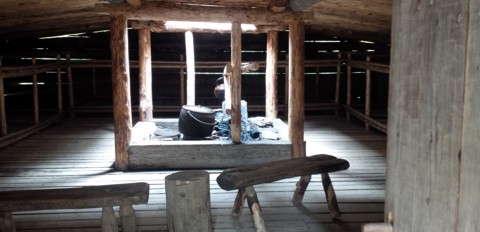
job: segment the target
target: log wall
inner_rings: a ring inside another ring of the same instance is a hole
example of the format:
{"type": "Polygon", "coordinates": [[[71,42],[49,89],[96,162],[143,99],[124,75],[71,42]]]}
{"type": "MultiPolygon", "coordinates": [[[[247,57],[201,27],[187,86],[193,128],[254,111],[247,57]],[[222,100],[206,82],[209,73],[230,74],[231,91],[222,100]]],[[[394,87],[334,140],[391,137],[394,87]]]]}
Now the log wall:
{"type": "Polygon", "coordinates": [[[408,0],[406,1],[394,1],[393,18],[392,48],[387,156],[388,162],[387,170],[386,219],[394,224],[394,231],[479,231],[479,218],[480,198],[474,197],[480,190],[480,184],[478,180],[480,159],[478,155],[480,129],[479,125],[480,97],[478,75],[480,63],[478,55],[480,49],[479,38],[480,18],[478,5],[471,1],[429,2],[408,0]]]}

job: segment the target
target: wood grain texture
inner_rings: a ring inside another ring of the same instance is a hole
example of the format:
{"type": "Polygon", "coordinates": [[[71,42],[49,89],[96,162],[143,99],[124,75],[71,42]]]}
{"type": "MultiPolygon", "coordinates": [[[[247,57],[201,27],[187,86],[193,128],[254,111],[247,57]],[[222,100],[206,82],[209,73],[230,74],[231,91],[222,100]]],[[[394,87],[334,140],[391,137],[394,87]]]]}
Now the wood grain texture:
{"type": "Polygon", "coordinates": [[[265,107],[265,116],[272,119],[277,118],[278,114],[278,74],[277,70],[278,66],[278,32],[271,31],[267,33],[267,52],[265,80],[266,93],[265,100],[266,98],[265,107]]]}
{"type": "MultiPolygon", "coordinates": [[[[330,174],[342,214],[342,220],[332,222],[322,190],[320,175],[314,175],[303,199],[302,207],[293,206],[291,200],[298,178],[287,179],[255,187],[261,205],[265,226],[269,231],[282,232],[360,232],[362,224],[372,222],[383,222],[386,135],[364,131],[363,127],[352,123],[346,123],[344,118],[329,115],[313,116],[308,115],[305,122],[305,139],[307,143],[307,155],[318,154],[331,154],[349,161],[352,166],[347,170],[330,174]]],[[[111,166],[115,159],[113,117],[81,117],[71,118],[67,117],[60,125],[43,130],[36,134],[0,150],[0,187],[3,191],[37,188],[57,188],[78,187],[88,185],[113,184],[142,181],[150,184],[150,194],[148,204],[134,206],[137,217],[137,228],[141,231],[167,231],[164,177],[179,170],[167,170],[159,168],[148,171],[114,171],[111,166]]],[[[101,209],[76,209],[72,210],[54,210],[17,213],[13,215],[18,232],[26,232],[34,230],[40,232],[65,231],[97,232],[101,230],[101,209]]],[[[255,231],[251,215],[246,211],[237,221],[231,218],[232,205],[237,191],[225,191],[220,189],[215,180],[222,170],[208,169],[210,180],[213,232],[236,231],[255,231]]],[[[114,208],[117,215],[119,208],[114,208]]]]}
{"type": "Polygon", "coordinates": [[[147,29],[138,29],[139,39],[139,78],[139,105],[138,110],[140,121],[149,121],[153,119],[153,109],[152,86],[152,67],[151,63],[152,59],[151,54],[151,32],[147,29]]]}
{"type": "Polygon", "coordinates": [[[231,59],[232,73],[230,81],[231,97],[231,107],[232,111],[231,116],[231,122],[230,126],[231,134],[231,138],[234,143],[241,143],[241,102],[242,98],[241,91],[241,61],[242,63],[241,44],[242,39],[241,24],[238,22],[232,23],[231,42],[231,59]]]}
{"type": "Polygon", "coordinates": [[[119,170],[125,170],[128,166],[128,145],[131,139],[132,121],[131,109],[130,88],[129,58],[128,51],[127,19],[123,16],[112,16],[111,21],[111,41],[112,63],[112,77],[114,122],[115,126],[115,150],[116,158],[115,167],[119,170]]]}
{"type": "Polygon", "coordinates": [[[170,232],[187,232],[191,231],[206,232],[212,231],[210,194],[209,174],[207,171],[199,170],[188,170],[174,173],[165,177],[166,209],[168,228],[170,232]]]}
{"type": "MultiPolygon", "coordinates": [[[[461,231],[456,228],[459,222],[458,213],[460,184],[460,173],[464,172],[463,165],[465,160],[461,159],[463,139],[473,135],[463,132],[464,128],[469,131],[462,122],[466,119],[463,110],[470,110],[470,104],[464,104],[465,84],[466,50],[475,49],[466,47],[468,22],[468,1],[438,2],[394,1],[393,16],[392,50],[388,123],[388,184],[387,189],[386,216],[392,212],[395,231],[461,231]],[[455,59],[444,59],[447,57],[455,57],[455,59]]],[[[479,222],[468,221],[466,224],[479,222]]]]}
{"type": "Polygon", "coordinates": [[[313,156],[297,158],[261,163],[254,165],[246,165],[241,167],[226,169],[217,178],[217,182],[222,189],[229,190],[237,189],[263,183],[268,183],[279,180],[299,176],[304,176],[321,173],[325,173],[339,171],[348,169],[349,165],[348,161],[328,155],[315,155],[313,156]]]}
{"type": "Polygon", "coordinates": [[[18,211],[43,210],[52,209],[67,209],[90,208],[98,208],[124,205],[141,204],[147,204],[149,195],[149,184],[142,182],[137,183],[109,185],[90,186],[75,188],[43,189],[16,191],[10,191],[0,192],[0,211],[9,211],[13,212],[18,211]]]}
{"type": "Polygon", "coordinates": [[[480,203],[478,197],[474,197],[480,192],[480,183],[478,177],[480,173],[478,166],[480,159],[478,152],[480,149],[480,143],[477,141],[480,136],[480,104],[480,92],[478,91],[480,87],[480,82],[478,75],[480,68],[480,59],[478,55],[480,52],[480,46],[478,42],[480,39],[480,13],[480,6],[473,1],[469,1],[468,21],[466,21],[468,34],[467,41],[465,75],[465,89],[463,125],[463,139],[461,157],[460,187],[458,224],[457,231],[480,231],[480,224],[478,223],[480,203]]]}
{"type": "Polygon", "coordinates": [[[305,156],[304,137],[303,132],[304,134],[304,97],[305,93],[304,66],[304,41],[305,37],[304,28],[304,23],[301,21],[295,21],[289,25],[289,81],[288,85],[289,89],[288,108],[288,116],[289,138],[292,143],[292,157],[296,158],[305,156]]]}

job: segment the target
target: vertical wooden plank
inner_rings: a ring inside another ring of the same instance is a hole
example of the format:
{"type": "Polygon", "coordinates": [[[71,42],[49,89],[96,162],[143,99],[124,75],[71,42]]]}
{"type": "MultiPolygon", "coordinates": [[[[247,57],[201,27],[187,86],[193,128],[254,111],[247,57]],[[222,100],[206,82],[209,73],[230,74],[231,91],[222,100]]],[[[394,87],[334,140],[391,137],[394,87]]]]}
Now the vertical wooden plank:
{"type": "Polygon", "coordinates": [[[292,143],[292,158],[301,157],[305,156],[304,135],[304,40],[305,36],[304,31],[304,22],[297,20],[289,24],[289,88],[288,121],[288,126],[289,138],[292,143]]]}
{"type": "Polygon", "coordinates": [[[57,112],[61,112],[63,111],[62,92],[62,87],[61,68],[61,56],[59,55],[57,55],[57,112]]]}
{"type": "Polygon", "coordinates": [[[480,200],[477,196],[480,191],[480,170],[479,166],[480,162],[480,157],[478,153],[480,150],[480,144],[478,140],[480,137],[480,91],[479,93],[480,85],[479,73],[480,67],[480,44],[477,42],[480,41],[480,6],[477,1],[469,0],[469,15],[467,23],[468,27],[468,32],[466,52],[465,94],[464,103],[465,101],[464,110],[463,139],[461,157],[459,207],[458,224],[457,231],[480,231],[480,224],[478,220],[480,217],[480,200]]]}
{"type": "MultiPolygon", "coordinates": [[[[337,70],[336,80],[335,95],[335,104],[338,106],[340,102],[340,94],[341,76],[342,54],[340,53],[338,53],[337,57],[338,61],[337,70]]],[[[338,116],[339,114],[339,110],[335,110],[335,115],[338,116]]]]}
{"type": "MultiPolygon", "coordinates": [[[[67,64],[67,71],[68,85],[69,103],[69,107],[72,108],[74,107],[74,96],[73,83],[72,72],[70,56],[69,52],[66,56],[67,64]]],[[[75,117],[74,113],[72,111],[70,114],[70,117],[75,117]]]]}
{"type": "MultiPolygon", "coordinates": [[[[350,63],[351,57],[351,53],[348,53],[347,56],[347,83],[346,104],[347,106],[351,106],[351,98],[352,92],[351,94],[352,88],[352,71],[350,63]]],[[[350,114],[348,110],[347,109],[346,116],[346,120],[349,121],[350,121],[350,114]]]]}
{"type": "Polygon", "coordinates": [[[187,94],[186,92],[187,99],[186,104],[189,105],[195,105],[195,67],[194,46],[194,42],[193,35],[191,31],[187,31],[186,33],[185,31],[186,54],[187,72],[187,94]]]}
{"type": "Polygon", "coordinates": [[[278,66],[278,32],[274,31],[269,31],[267,34],[267,48],[266,71],[266,103],[265,114],[267,118],[273,119],[277,118],[278,114],[278,90],[277,92],[278,86],[277,68],[278,66]]]}
{"type": "Polygon", "coordinates": [[[151,54],[151,37],[149,29],[138,29],[139,37],[139,117],[140,121],[149,121],[153,120],[153,110],[152,87],[152,77],[151,54]]]}
{"type": "Polygon", "coordinates": [[[230,85],[231,91],[231,108],[232,112],[231,123],[231,132],[232,142],[237,143],[241,143],[241,90],[241,35],[242,37],[241,24],[238,22],[232,22],[231,43],[231,55],[232,73],[230,85]]]}
{"type": "MultiPolygon", "coordinates": [[[[392,48],[388,124],[386,213],[394,223],[394,231],[469,231],[456,229],[457,224],[460,163],[460,157],[462,153],[462,139],[465,84],[465,65],[467,33],[468,10],[468,1],[393,1],[392,48]]],[[[478,223],[478,217],[474,220],[478,223]]]]}
{"type": "MultiPolygon", "coordinates": [[[[33,106],[34,120],[34,124],[37,125],[40,123],[39,110],[39,104],[38,87],[38,83],[36,70],[32,78],[33,96],[33,106]]],[[[32,61],[32,65],[35,66],[36,66],[36,58],[33,58],[32,61]]]]}
{"type": "Polygon", "coordinates": [[[128,145],[131,138],[132,122],[130,88],[129,62],[128,49],[127,18],[122,15],[116,15],[111,17],[111,35],[112,69],[113,102],[114,125],[115,129],[115,168],[118,170],[126,170],[128,167],[128,145]]]}
{"type": "MultiPolygon", "coordinates": [[[[5,104],[4,87],[4,79],[2,78],[0,78],[0,117],[1,135],[3,136],[7,135],[8,131],[6,116],[5,104]]],[[[0,57],[0,68],[2,65],[2,57],[0,57]]]]}
{"type": "MultiPolygon", "coordinates": [[[[365,97],[365,114],[368,118],[370,116],[371,106],[371,71],[369,68],[368,64],[369,64],[371,60],[371,56],[367,56],[366,61],[366,78],[365,97]]],[[[369,124],[367,120],[365,120],[365,130],[367,130],[367,132],[370,128],[369,124]]]]}

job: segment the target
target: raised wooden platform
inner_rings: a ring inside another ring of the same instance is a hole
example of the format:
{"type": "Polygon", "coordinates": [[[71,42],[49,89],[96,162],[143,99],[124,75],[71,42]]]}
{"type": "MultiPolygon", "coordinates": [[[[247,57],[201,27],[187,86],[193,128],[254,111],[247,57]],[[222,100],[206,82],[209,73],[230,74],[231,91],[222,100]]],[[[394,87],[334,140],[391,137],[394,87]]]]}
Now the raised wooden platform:
{"type": "Polygon", "coordinates": [[[134,127],[132,133],[132,140],[129,146],[129,169],[134,170],[157,169],[174,169],[197,168],[226,168],[291,158],[291,144],[288,140],[287,135],[287,126],[282,120],[278,119],[274,120],[274,128],[278,129],[281,140],[242,141],[242,144],[235,144],[230,141],[212,140],[206,140],[158,141],[152,140],[153,134],[157,126],[161,126],[174,129],[178,128],[178,119],[156,119],[152,122],[138,122],[134,127]]]}

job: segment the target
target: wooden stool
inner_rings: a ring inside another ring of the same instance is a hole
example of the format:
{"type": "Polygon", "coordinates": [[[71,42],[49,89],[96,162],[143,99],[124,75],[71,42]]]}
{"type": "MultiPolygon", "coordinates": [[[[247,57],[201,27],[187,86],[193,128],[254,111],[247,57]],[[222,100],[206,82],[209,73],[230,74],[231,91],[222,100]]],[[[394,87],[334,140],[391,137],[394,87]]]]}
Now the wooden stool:
{"type": "Polygon", "coordinates": [[[205,171],[195,170],[189,170],[175,173],[167,176],[165,180],[167,215],[168,230],[171,232],[188,232],[192,231],[203,232],[208,232],[212,230],[211,221],[210,196],[209,173],[205,171]]]}

